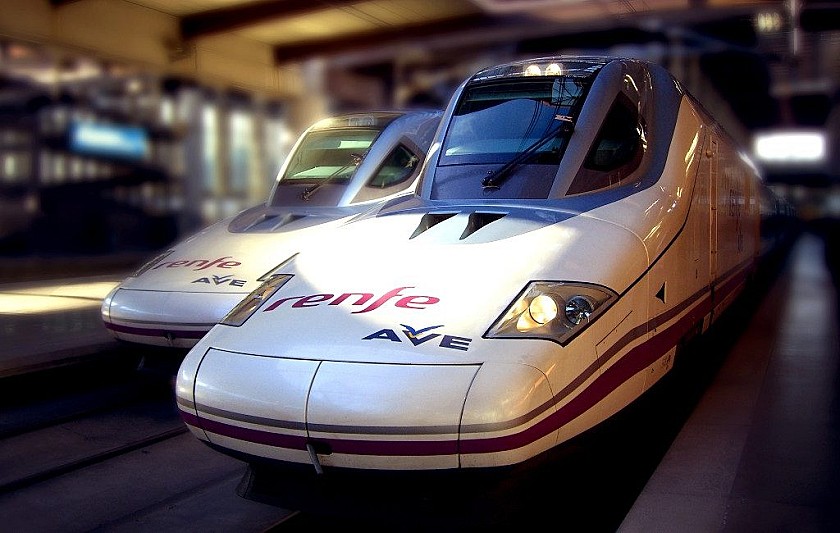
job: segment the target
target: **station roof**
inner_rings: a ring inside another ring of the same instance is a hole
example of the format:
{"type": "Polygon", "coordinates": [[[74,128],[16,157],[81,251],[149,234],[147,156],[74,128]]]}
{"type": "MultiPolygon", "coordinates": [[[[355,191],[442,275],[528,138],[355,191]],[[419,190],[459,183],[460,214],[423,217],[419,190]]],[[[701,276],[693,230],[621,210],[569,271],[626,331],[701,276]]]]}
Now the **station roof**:
{"type": "Polygon", "coordinates": [[[667,49],[666,53],[702,56],[702,75],[714,81],[717,91],[739,111],[746,128],[757,129],[786,120],[819,126],[836,101],[839,67],[835,45],[814,50],[814,40],[804,36],[840,30],[840,2],[820,0],[776,1],[752,0],[200,0],[0,0],[0,36],[64,46],[68,49],[137,64],[281,97],[304,94],[301,65],[314,58],[379,75],[407,57],[423,55],[427,63],[444,63],[452,58],[477,57],[488,47],[506,47],[521,56],[550,54],[562,51],[589,52],[625,46],[667,49]]]}
{"type": "MultiPolygon", "coordinates": [[[[131,0],[136,4],[178,17],[181,40],[191,42],[221,34],[229,33],[272,46],[277,64],[317,56],[329,56],[367,48],[385,48],[413,41],[427,41],[457,37],[463,42],[465,36],[473,34],[490,41],[546,36],[637,25],[653,14],[660,23],[713,20],[735,15],[752,14],[762,6],[778,7],[779,2],[755,0],[604,0],[595,2],[583,0],[225,0],[131,0]]],[[[92,0],[52,0],[55,5],[92,0]]]]}

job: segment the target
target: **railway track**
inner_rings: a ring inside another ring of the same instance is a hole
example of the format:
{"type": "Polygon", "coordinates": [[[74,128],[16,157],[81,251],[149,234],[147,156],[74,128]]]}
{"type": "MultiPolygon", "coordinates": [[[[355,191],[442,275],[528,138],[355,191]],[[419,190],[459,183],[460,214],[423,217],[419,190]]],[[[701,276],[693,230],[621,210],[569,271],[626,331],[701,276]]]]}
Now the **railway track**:
{"type": "Polygon", "coordinates": [[[96,366],[88,364],[12,379],[4,388],[3,399],[9,406],[4,409],[0,431],[0,494],[25,488],[172,438],[188,432],[179,420],[172,401],[172,391],[166,376],[149,371],[137,370],[124,364],[102,364],[96,366]]]}
{"type": "MultiPolygon", "coordinates": [[[[135,369],[132,365],[103,363],[100,357],[99,362],[3,380],[0,395],[0,510],[6,530],[44,531],[135,530],[139,528],[263,531],[290,515],[291,511],[244,500],[235,494],[235,487],[244,472],[244,464],[211,451],[191,436],[177,414],[172,387],[177,362],[135,369]]],[[[124,353],[114,353],[115,358],[131,359],[124,353]]]]}
{"type": "Polygon", "coordinates": [[[40,483],[96,464],[158,443],[186,433],[186,428],[179,426],[137,439],[127,443],[89,452],[80,457],[69,458],[53,465],[37,469],[33,472],[7,479],[0,483],[0,494],[13,491],[40,483]]]}
{"type": "Polygon", "coordinates": [[[0,389],[0,439],[6,439],[42,428],[53,426],[156,394],[162,397],[170,396],[171,388],[165,386],[167,375],[171,375],[177,359],[163,360],[140,370],[140,358],[130,347],[122,350],[108,350],[95,357],[77,364],[3,379],[0,389]]]}

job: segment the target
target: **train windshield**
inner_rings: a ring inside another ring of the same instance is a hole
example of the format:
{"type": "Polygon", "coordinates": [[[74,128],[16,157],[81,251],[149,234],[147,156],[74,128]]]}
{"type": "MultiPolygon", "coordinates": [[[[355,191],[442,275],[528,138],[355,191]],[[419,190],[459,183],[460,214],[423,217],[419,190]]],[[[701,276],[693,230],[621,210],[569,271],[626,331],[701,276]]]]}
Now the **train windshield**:
{"type": "Polygon", "coordinates": [[[355,178],[359,167],[386,128],[400,115],[396,113],[376,113],[357,115],[344,115],[323,120],[306,133],[287,160],[286,169],[278,179],[277,185],[269,201],[269,205],[278,206],[306,205],[312,207],[338,206],[346,191],[355,178]]]}
{"type": "Polygon", "coordinates": [[[380,130],[367,128],[359,129],[312,131],[303,141],[296,151],[280,183],[286,185],[305,183],[315,184],[327,180],[334,183],[349,180],[358,165],[380,132],[380,130]]]}
{"type": "Polygon", "coordinates": [[[484,197],[483,192],[490,188],[498,190],[494,198],[546,198],[553,182],[579,110],[591,80],[587,77],[573,76],[524,76],[482,81],[466,87],[454,111],[442,148],[432,193],[435,198],[484,197]]]}

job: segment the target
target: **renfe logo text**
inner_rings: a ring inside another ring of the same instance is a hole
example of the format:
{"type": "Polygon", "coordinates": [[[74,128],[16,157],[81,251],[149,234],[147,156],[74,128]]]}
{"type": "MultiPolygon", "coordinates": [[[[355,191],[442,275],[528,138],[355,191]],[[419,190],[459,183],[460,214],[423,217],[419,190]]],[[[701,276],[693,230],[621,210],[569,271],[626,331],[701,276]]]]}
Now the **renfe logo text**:
{"type": "Polygon", "coordinates": [[[415,287],[406,286],[393,289],[377,297],[374,293],[362,292],[341,293],[337,295],[328,293],[288,297],[279,299],[267,307],[264,312],[272,311],[285,304],[292,308],[305,308],[323,305],[337,306],[344,304],[363,308],[351,312],[355,314],[370,312],[393,300],[393,305],[398,308],[415,309],[424,309],[428,306],[438,303],[440,299],[434,296],[401,294],[401,291],[415,287]]]}
{"type": "Polygon", "coordinates": [[[228,259],[234,259],[230,256],[225,256],[211,260],[202,259],[196,260],[179,260],[162,262],[151,269],[154,270],[164,268],[177,268],[179,267],[190,268],[195,271],[204,270],[211,267],[226,268],[232,268],[243,264],[238,261],[228,259]]]}

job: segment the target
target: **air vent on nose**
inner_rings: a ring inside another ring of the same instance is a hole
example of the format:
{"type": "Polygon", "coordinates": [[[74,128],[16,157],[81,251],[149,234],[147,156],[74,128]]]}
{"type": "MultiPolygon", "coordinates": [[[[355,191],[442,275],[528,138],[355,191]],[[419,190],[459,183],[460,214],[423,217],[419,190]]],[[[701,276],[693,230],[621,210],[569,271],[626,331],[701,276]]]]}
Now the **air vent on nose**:
{"type": "Polygon", "coordinates": [[[410,237],[412,239],[418,236],[434,226],[454,216],[457,213],[447,213],[437,214],[427,213],[422,218],[418,226],[410,237]]]}
{"type": "Polygon", "coordinates": [[[278,215],[266,215],[256,221],[247,228],[248,231],[271,231],[287,225],[304,217],[304,215],[287,214],[282,216],[278,215]]]}
{"type": "Polygon", "coordinates": [[[474,212],[469,215],[467,226],[460,237],[460,240],[465,239],[483,227],[504,217],[505,213],[488,213],[474,212]]]}
{"type": "Polygon", "coordinates": [[[276,215],[264,215],[255,220],[255,221],[245,228],[246,231],[250,231],[268,228],[272,227],[275,224],[279,217],[276,215]]]}
{"type": "Polygon", "coordinates": [[[283,217],[281,221],[274,225],[274,230],[302,219],[305,218],[305,215],[290,214],[283,217]]]}

